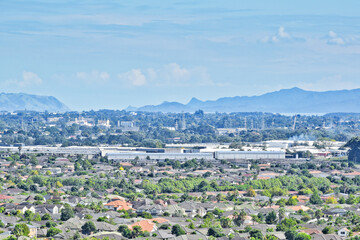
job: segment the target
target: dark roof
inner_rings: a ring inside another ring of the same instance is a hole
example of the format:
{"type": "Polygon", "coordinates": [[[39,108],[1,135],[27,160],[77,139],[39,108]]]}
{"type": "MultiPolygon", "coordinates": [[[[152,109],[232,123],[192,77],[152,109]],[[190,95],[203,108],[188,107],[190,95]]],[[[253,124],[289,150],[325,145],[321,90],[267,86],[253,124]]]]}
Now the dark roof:
{"type": "Polygon", "coordinates": [[[335,234],[313,234],[312,237],[313,240],[342,240],[344,239],[339,236],[335,234]]]}

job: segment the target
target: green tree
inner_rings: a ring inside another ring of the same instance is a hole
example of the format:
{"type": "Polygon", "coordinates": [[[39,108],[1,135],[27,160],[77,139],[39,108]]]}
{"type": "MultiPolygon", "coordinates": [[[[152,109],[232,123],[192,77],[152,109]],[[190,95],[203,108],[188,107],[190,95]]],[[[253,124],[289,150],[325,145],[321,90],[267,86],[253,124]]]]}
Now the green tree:
{"type": "Polygon", "coordinates": [[[297,233],[295,237],[295,240],[310,240],[311,238],[311,236],[305,233],[299,232],[301,233],[297,233]]]}
{"type": "Polygon", "coordinates": [[[285,232],[285,234],[286,240],[310,240],[311,238],[311,236],[305,233],[299,232],[301,233],[297,233],[297,232],[293,230],[289,230],[285,232]]]}
{"type": "Polygon", "coordinates": [[[323,212],[319,209],[318,208],[315,212],[315,216],[318,221],[319,221],[322,216],[323,216],[323,212]]]}
{"type": "Polygon", "coordinates": [[[24,223],[20,224],[16,224],[14,228],[12,233],[16,236],[18,237],[23,236],[28,236],[30,232],[30,230],[28,226],[24,223]]]}
{"type": "Polygon", "coordinates": [[[178,224],[174,224],[176,225],[173,225],[171,232],[173,234],[177,236],[184,235],[186,234],[185,230],[181,228],[182,227],[178,224]]]}
{"type": "Polygon", "coordinates": [[[346,199],[346,203],[349,204],[355,204],[356,202],[356,198],[353,194],[349,194],[348,198],[346,199]]]}
{"type": "Polygon", "coordinates": [[[45,224],[47,228],[55,227],[57,224],[58,223],[51,221],[47,221],[49,222],[45,222],[47,223],[45,224]]]}
{"type": "Polygon", "coordinates": [[[234,222],[237,226],[241,226],[243,224],[245,220],[247,215],[246,212],[242,209],[240,213],[236,212],[234,214],[234,222]]]}
{"type": "Polygon", "coordinates": [[[208,234],[208,236],[212,236],[216,238],[218,238],[226,235],[222,233],[222,230],[220,226],[212,226],[214,227],[210,227],[208,230],[207,236],[208,234]]]}
{"type": "Polygon", "coordinates": [[[132,233],[132,237],[135,238],[141,235],[142,234],[143,234],[142,228],[139,226],[134,226],[133,229],[132,233]]]}
{"type": "Polygon", "coordinates": [[[298,233],[294,230],[289,230],[285,232],[285,234],[286,240],[295,240],[295,238],[297,234],[298,233]]]}
{"type": "Polygon", "coordinates": [[[335,232],[335,229],[334,228],[330,226],[327,226],[322,230],[323,234],[331,234],[335,232]]]}
{"type": "Polygon", "coordinates": [[[285,215],[286,212],[284,208],[280,208],[278,213],[279,217],[279,221],[281,221],[285,218],[286,214],[285,215]]]}
{"type": "Polygon", "coordinates": [[[57,189],[58,188],[59,188],[63,187],[63,184],[59,181],[57,181],[55,185],[57,189]]]}
{"type": "Polygon", "coordinates": [[[69,219],[74,217],[75,215],[73,209],[69,206],[64,206],[66,207],[62,209],[61,212],[60,219],[63,221],[67,221],[69,219]]]}
{"type": "Polygon", "coordinates": [[[316,205],[322,204],[323,202],[320,197],[318,191],[315,191],[313,195],[311,195],[310,199],[310,203],[316,205]]]}
{"type": "Polygon", "coordinates": [[[132,232],[128,227],[127,225],[120,225],[118,229],[118,233],[119,232],[126,238],[132,238],[133,236],[132,232]]]}
{"type": "Polygon", "coordinates": [[[290,197],[286,203],[286,205],[295,206],[297,205],[298,201],[296,197],[290,197]]]}
{"type": "Polygon", "coordinates": [[[277,225],[276,230],[279,231],[284,231],[284,232],[289,230],[293,227],[296,226],[297,223],[295,219],[291,218],[285,218],[285,219],[281,221],[281,223],[277,225]]]}
{"type": "Polygon", "coordinates": [[[24,214],[24,216],[27,221],[31,221],[33,219],[34,215],[34,213],[32,211],[28,210],[26,210],[24,214]]]}
{"type": "Polygon", "coordinates": [[[230,218],[226,217],[222,217],[220,220],[221,227],[224,228],[231,228],[232,226],[232,220],[230,218]]]}
{"type": "Polygon", "coordinates": [[[261,240],[265,238],[264,237],[260,230],[256,229],[251,229],[249,232],[251,238],[253,238],[257,240],[261,240]]]}
{"type": "Polygon", "coordinates": [[[39,213],[36,213],[33,218],[33,221],[41,221],[42,219],[39,213]]]}
{"type": "Polygon", "coordinates": [[[52,219],[50,214],[49,213],[45,213],[41,218],[41,220],[51,220],[52,219]]]}
{"type": "Polygon", "coordinates": [[[146,219],[152,219],[153,217],[150,213],[146,212],[142,212],[141,214],[141,218],[142,217],[146,219]]]}
{"type": "Polygon", "coordinates": [[[89,221],[85,223],[82,227],[82,232],[85,234],[91,234],[91,233],[96,231],[96,227],[94,223],[91,221],[89,221]]]}
{"type": "Polygon", "coordinates": [[[275,211],[274,210],[272,211],[268,214],[267,215],[265,219],[266,223],[269,224],[275,224],[277,221],[277,215],[275,211]]]}
{"type": "Polygon", "coordinates": [[[256,195],[256,194],[255,190],[251,187],[250,187],[247,192],[247,196],[251,197],[255,197],[256,195]]]}
{"type": "Polygon", "coordinates": [[[46,236],[48,237],[52,237],[62,232],[60,229],[54,227],[50,227],[47,231],[47,232],[46,236]]]}
{"type": "Polygon", "coordinates": [[[273,235],[267,234],[265,238],[267,240],[278,240],[278,238],[273,235]]]}

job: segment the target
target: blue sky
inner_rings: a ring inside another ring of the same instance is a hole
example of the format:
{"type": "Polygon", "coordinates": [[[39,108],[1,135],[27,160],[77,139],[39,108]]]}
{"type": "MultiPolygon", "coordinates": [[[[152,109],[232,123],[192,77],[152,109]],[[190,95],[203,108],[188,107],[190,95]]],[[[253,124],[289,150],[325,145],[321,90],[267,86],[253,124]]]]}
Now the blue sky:
{"type": "Polygon", "coordinates": [[[21,92],[54,96],[75,110],[104,109],[123,109],[129,105],[138,106],[149,104],[158,104],[166,100],[187,103],[193,96],[205,101],[228,96],[258,95],[267,92],[295,86],[317,91],[360,88],[360,0],[349,1],[319,0],[315,1],[261,0],[254,1],[232,0],[215,1],[211,0],[184,1],[178,0],[81,1],[12,0],[0,2],[0,86],[2,92],[21,92]]]}

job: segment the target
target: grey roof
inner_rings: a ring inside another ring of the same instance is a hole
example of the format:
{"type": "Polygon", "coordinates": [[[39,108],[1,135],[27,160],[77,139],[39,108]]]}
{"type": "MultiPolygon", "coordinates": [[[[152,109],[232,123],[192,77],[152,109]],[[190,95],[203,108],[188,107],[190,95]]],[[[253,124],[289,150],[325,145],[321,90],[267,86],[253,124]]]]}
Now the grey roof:
{"type": "Polygon", "coordinates": [[[339,236],[335,234],[313,234],[312,237],[313,240],[342,240],[344,239],[339,236]]]}
{"type": "Polygon", "coordinates": [[[60,226],[63,228],[66,229],[78,230],[81,229],[82,225],[86,222],[81,220],[77,217],[73,218],[72,218],[68,220],[60,226]]]}
{"type": "Polygon", "coordinates": [[[283,232],[272,232],[274,233],[269,233],[269,234],[274,236],[277,237],[277,238],[283,240],[281,239],[286,239],[285,233],[283,232]]]}
{"type": "Polygon", "coordinates": [[[168,231],[162,230],[158,230],[160,231],[157,231],[158,236],[156,237],[163,239],[171,238],[175,238],[175,235],[170,234],[168,231]]]}
{"type": "Polygon", "coordinates": [[[125,238],[120,234],[121,233],[113,231],[115,232],[100,232],[89,236],[91,237],[95,237],[97,239],[102,239],[107,237],[108,239],[117,240],[121,240],[125,238]]]}

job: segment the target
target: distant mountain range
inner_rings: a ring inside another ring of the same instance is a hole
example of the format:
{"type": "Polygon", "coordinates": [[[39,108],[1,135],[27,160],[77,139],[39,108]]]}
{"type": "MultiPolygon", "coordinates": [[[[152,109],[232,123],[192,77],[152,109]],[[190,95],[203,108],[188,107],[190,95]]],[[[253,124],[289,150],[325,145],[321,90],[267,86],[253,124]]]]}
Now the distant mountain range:
{"type": "Polygon", "coordinates": [[[45,96],[33,95],[22,93],[0,93],[0,111],[8,111],[10,112],[22,110],[37,111],[41,112],[45,111],[54,112],[65,112],[71,110],[67,106],[54,97],[50,96],[45,96]]]}
{"type": "Polygon", "coordinates": [[[349,112],[360,113],[360,89],[346,90],[326,91],[322,92],[310,91],[304,90],[296,87],[289,89],[285,89],[278,91],[268,93],[258,96],[226,97],[218,99],[214,101],[202,101],[193,97],[190,102],[186,104],[182,104],[177,102],[164,102],[159,105],[149,105],[137,108],[132,107],[128,107],[127,110],[132,111],[159,112],[173,112],[177,113],[182,112],[193,112],[200,109],[206,112],[261,112],[284,113],[321,113],[344,112],[349,112]]]}

